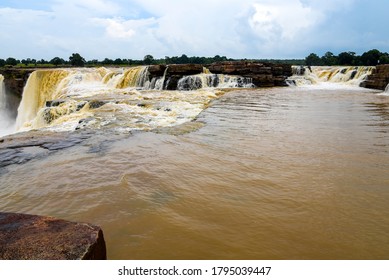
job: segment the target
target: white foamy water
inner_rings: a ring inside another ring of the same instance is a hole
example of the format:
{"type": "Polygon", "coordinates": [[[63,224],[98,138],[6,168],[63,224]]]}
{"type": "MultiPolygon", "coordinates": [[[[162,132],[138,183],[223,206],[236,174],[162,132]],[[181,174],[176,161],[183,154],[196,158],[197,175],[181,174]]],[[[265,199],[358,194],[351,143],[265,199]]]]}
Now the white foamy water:
{"type": "Polygon", "coordinates": [[[169,91],[163,90],[166,72],[158,79],[149,79],[148,68],[141,66],[124,69],[108,69],[104,68],[92,69],[75,69],[41,70],[36,71],[31,74],[24,89],[22,100],[18,110],[17,125],[17,131],[25,131],[33,129],[42,129],[58,131],[68,131],[88,127],[94,129],[100,129],[105,127],[116,128],[121,131],[144,130],[150,130],[164,127],[179,125],[192,120],[214,99],[223,93],[218,88],[245,87],[252,86],[251,80],[235,76],[221,75],[215,75],[206,73],[193,76],[185,77],[178,82],[178,91],[169,91]],[[197,89],[189,92],[188,89],[197,89]]]}
{"type": "Polygon", "coordinates": [[[1,74],[0,77],[0,137],[7,135],[11,133],[15,130],[15,122],[10,115],[10,112],[8,111],[7,104],[6,91],[4,83],[4,78],[1,74]]]}
{"type": "Polygon", "coordinates": [[[333,87],[339,86],[342,87],[347,86],[358,87],[362,81],[364,81],[373,71],[374,67],[361,66],[357,67],[353,66],[314,66],[310,67],[296,66],[292,66],[293,76],[288,79],[290,85],[305,86],[309,86],[313,85],[321,87],[326,87],[324,86],[333,87]]]}

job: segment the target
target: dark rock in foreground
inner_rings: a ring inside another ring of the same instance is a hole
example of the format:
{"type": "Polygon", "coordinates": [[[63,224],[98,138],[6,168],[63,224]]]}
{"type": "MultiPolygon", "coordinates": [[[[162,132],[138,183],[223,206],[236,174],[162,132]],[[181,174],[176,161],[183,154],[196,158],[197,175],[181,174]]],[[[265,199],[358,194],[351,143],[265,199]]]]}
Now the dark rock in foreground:
{"type": "Polygon", "coordinates": [[[83,223],[76,223],[49,217],[31,215],[0,212],[0,259],[5,260],[73,260],[77,259],[88,260],[101,260],[106,259],[106,248],[102,230],[99,227],[83,223]]]}

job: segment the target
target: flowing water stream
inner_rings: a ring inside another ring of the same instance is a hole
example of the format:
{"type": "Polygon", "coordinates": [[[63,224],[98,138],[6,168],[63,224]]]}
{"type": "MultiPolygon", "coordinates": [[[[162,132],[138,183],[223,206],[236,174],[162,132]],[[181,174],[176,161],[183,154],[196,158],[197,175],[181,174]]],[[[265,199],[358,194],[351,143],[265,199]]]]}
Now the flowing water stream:
{"type": "MultiPolygon", "coordinates": [[[[76,145],[34,158],[23,164],[14,164],[3,167],[0,173],[0,210],[45,215],[97,224],[103,228],[110,259],[389,259],[389,104],[389,97],[376,92],[347,85],[325,87],[321,85],[280,88],[220,90],[216,96],[214,89],[186,92],[177,92],[171,102],[185,98],[190,110],[193,104],[200,104],[199,110],[188,118],[195,119],[174,125],[157,125],[145,130],[119,130],[123,123],[112,120],[109,126],[87,126],[79,130],[88,135],[76,145]]],[[[164,93],[140,91],[138,97],[149,94],[149,101],[164,93]]],[[[50,129],[41,131],[42,135],[57,133],[50,129]]],[[[91,117],[105,118],[92,111],[91,117]]]]}
{"type": "Polygon", "coordinates": [[[7,102],[7,98],[5,86],[4,82],[4,78],[1,74],[0,77],[0,137],[7,135],[15,131],[15,121],[12,117],[11,113],[8,109],[7,102]]]}

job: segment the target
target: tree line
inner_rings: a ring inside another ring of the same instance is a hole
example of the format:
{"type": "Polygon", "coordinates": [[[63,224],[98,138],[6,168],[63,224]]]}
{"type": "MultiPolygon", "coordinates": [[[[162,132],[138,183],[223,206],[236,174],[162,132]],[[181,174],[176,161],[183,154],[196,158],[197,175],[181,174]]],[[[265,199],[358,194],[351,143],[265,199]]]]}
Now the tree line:
{"type": "Polygon", "coordinates": [[[12,57],[5,59],[0,59],[0,67],[36,67],[69,66],[83,67],[85,66],[89,67],[98,66],[131,66],[142,65],[165,64],[186,64],[190,63],[199,64],[210,64],[214,62],[229,61],[234,61],[224,56],[217,55],[213,57],[196,57],[198,56],[189,57],[184,54],[180,56],[172,56],[174,57],[165,56],[165,58],[156,59],[151,55],[146,55],[142,60],[132,59],[124,59],[120,58],[114,59],[106,58],[102,60],[93,59],[88,61],[78,53],[73,53],[68,60],[58,57],[48,60],[43,59],[39,60],[29,58],[20,60],[12,57]]]}
{"type": "Polygon", "coordinates": [[[327,52],[321,57],[314,53],[312,53],[305,58],[305,64],[311,66],[331,66],[336,65],[359,66],[374,66],[378,64],[389,64],[389,54],[385,52],[382,52],[376,49],[374,49],[363,53],[362,55],[358,55],[354,52],[342,52],[335,56],[332,52],[327,52]]]}
{"type": "MultiPolygon", "coordinates": [[[[210,64],[215,62],[232,61],[237,60],[218,55],[212,57],[201,57],[195,56],[189,57],[184,54],[172,57],[166,56],[163,58],[155,59],[152,55],[148,54],[144,58],[139,60],[133,59],[124,59],[120,58],[114,59],[105,58],[104,60],[93,59],[88,61],[78,53],[73,53],[68,60],[58,57],[48,60],[43,59],[39,60],[29,58],[20,60],[12,57],[5,59],[0,59],[0,67],[66,67],[71,66],[80,67],[111,66],[131,66],[142,65],[165,64],[186,64],[190,63],[199,64],[210,64]]],[[[327,52],[321,57],[314,53],[309,54],[305,59],[273,59],[251,60],[249,61],[262,62],[281,63],[299,65],[319,66],[326,65],[330,66],[337,65],[362,66],[374,66],[378,64],[389,64],[389,54],[385,52],[380,52],[377,48],[366,52],[359,56],[354,52],[342,52],[335,56],[332,52],[327,52]]]]}

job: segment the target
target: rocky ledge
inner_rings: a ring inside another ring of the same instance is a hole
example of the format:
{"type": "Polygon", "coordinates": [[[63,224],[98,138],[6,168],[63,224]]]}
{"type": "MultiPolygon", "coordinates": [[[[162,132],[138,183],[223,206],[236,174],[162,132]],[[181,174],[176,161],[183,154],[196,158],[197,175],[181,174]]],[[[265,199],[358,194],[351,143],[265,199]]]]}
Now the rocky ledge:
{"type": "Polygon", "coordinates": [[[24,86],[26,83],[29,76],[32,72],[36,70],[35,68],[0,68],[0,74],[4,76],[4,81],[7,92],[7,93],[21,97],[24,86]]]}
{"type": "Polygon", "coordinates": [[[155,78],[159,78],[165,74],[165,82],[164,89],[173,90],[177,89],[178,81],[185,76],[196,75],[204,72],[204,67],[209,70],[210,73],[215,74],[235,75],[252,79],[252,83],[257,87],[287,86],[286,79],[292,75],[292,70],[291,65],[283,64],[277,64],[242,61],[230,61],[226,62],[219,62],[208,65],[192,64],[155,65],[149,66],[148,71],[150,75],[150,79],[155,78]]]}
{"type": "Polygon", "coordinates": [[[373,73],[367,77],[369,78],[363,82],[362,82],[360,86],[362,87],[381,90],[385,90],[386,87],[389,83],[389,64],[384,64],[386,65],[378,65],[373,73]]]}
{"type": "MultiPolygon", "coordinates": [[[[225,62],[219,62],[208,65],[194,64],[149,65],[148,69],[150,81],[153,78],[159,78],[165,75],[165,82],[164,89],[172,90],[176,90],[178,82],[182,77],[186,76],[195,75],[203,73],[205,67],[213,74],[217,74],[236,75],[252,79],[252,83],[257,87],[287,86],[286,79],[292,75],[292,70],[291,65],[285,64],[278,64],[243,61],[229,61],[225,62]]],[[[0,74],[4,76],[4,81],[6,88],[8,94],[21,98],[24,87],[30,74],[37,69],[33,68],[1,68],[0,74]]]]}
{"type": "Polygon", "coordinates": [[[106,259],[106,247],[102,230],[98,227],[93,225],[82,223],[76,223],[49,217],[45,217],[32,215],[0,212],[0,260],[74,260],[78,259],[85,260],[102,260],[106,259]]]}
{"type": "Polygon", "coordinates": [[[260,87],[287,86],[286,81],[287,77],[292,76],[292,69],[291,65],[285,64],[279,64],[263,63],[243,61],[237,61],[235,62],[229,62],[213,63],[207,67],[212,73],[217,74],[239,75],[244,77],[251,78],[255,86],[260,87]]]}

